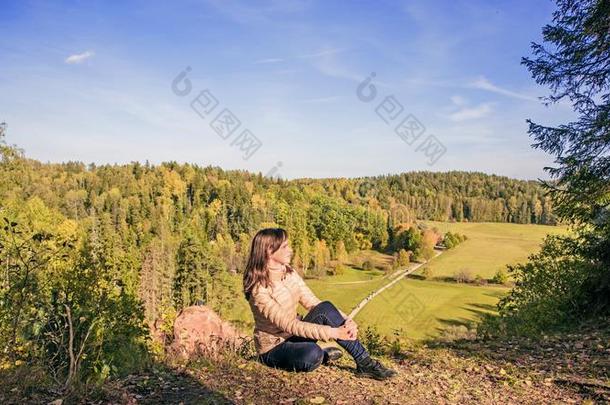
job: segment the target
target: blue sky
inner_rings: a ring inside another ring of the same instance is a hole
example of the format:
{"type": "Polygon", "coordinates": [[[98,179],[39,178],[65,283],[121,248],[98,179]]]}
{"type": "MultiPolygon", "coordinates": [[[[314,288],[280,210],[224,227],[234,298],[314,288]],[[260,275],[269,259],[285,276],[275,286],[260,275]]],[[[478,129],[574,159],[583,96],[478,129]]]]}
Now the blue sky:
{"type": "Polygon", "coordinates": [[[549,156],[531,148],[525,118],[546,124],[562,123],[573,115],[568,104],[545,107],[537,98],[549,92],[536,84],[519,60],[530,52],[529,42],[541,40],[541,27],[550,21],[554,2],[538,0],[532,1],[203,1],[176,2],[28,1],[3,2],[3,16],[0,23],[0,121],[8,122],[8,141],[24,148],[28,157],[54,162],[73,160],[98,163],[159,162],[172,160],[266,173],[276,167],[275,173],[284,178],[309,177],[352,177],[420,170],[459,170],[480,171],[527,179],[546,178],[542,168],[553,163],[549,156]],[[426,127],[418,141],[409,146],[394,131],[396,121],[389,126],[376,113],[376,107],[388,96],[393,96],[404,108],[398,120],[411,113],[426,127]],[[222,139],[209,124],[224,107],[230,110],[242,123],[229,139],[222,139]],[[190,102],[205,88],[218,100],[218,106],[204,119],[193,111],[190,102]],[[248,160],[232,141],[245,128],[261,141],[260,147],[248,160]],[[432,134],[447,150],[433,165],[417,145],[432,134]],[[357,97],[356,88],[372,71],[378,98],[366,104],[357,97]],[[172,90],[172,80],[188,66],[192,92],[178,97],[172,90]]]}

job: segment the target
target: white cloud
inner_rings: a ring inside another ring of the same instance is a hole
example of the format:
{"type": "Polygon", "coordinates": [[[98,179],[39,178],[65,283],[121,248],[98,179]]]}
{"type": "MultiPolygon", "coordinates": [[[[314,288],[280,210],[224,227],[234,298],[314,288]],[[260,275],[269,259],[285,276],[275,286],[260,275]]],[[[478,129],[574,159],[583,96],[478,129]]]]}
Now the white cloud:
{"type": "Polygon", "coordinates": [[[469,120],[478,119],[486,116],[490,114],[493,110],[493,103],[483,103],[473,107],[467,107],[462,105],[460,109],[448,115],[448,117],[451,121],[458,122],[469,120]]]}
{"type": "Polygon", "coordinates": [[[69,56],[65,59],[65,63],[70,64],[77,64],[81,63],[90,58],[94,56],[96,54],[92,51],[88,51],[78,54],[74,54],[69,56]]]}
{"type": "Polygon", "coordinates": [[[456,105],[459,106],[463,106],[467,104],[467,100],[463,97],[458,95],[455,95],[451,97],[451,101],[456,105]]]}
{"type": "Polygon", "coordinates": [[[469,85],[472,87],[488,91],[506,96],[524,100],[539,102],[539,100],[535,97],[523,94],[506,89],[497,86],[481,75],[479,78],[473,81],[469,85]]]}
{"type": "Polygon", "coordinates": [[[311,59],[311,66],[320,73],[327,76],[355,81],[355,82],[359,82],[363,80],[365,76],[353,72],[341,65],[338,61],[336,57],[343,50],[335,48],[326,47],[321,50],[313,54],[304,55],[300,55],[299,58],[304,58],[311,59]]]}
{"type": "Polygon", "coordinates": [[[447,113],[445,117],[454,122],[459,122],[478,119],[489,115],[493,110],[494,103],[484,103],[474,106],[469,106],[469,101],[465,98],[459,95],[452,95],[450,98],[453,105],[446,109],[447,113]]]}

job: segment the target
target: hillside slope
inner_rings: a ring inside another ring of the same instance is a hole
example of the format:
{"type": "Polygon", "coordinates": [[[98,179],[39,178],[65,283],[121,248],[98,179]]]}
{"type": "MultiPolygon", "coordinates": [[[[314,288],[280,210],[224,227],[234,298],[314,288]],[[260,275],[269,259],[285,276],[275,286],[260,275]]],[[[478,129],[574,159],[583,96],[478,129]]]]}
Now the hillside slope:
{"type": "Polygon", "coordinates": [[[383,404],[493,403],[512,404],[571,403],[604,403],[610,400],[610,329],[607,322],[603,328],[588,328],[577,333],[552,335],[538,341],[523,339],[504,342],[490,341],[468,341],[440,344],[436,347],[423,347],[403,352],[401,358],[382,359],[400,372],[395,379],[383,382],[354,377],[352,361],[345,357],[335,364],[321,367],[311,373],[294,373],[268,368],[250,359],[239,358],[217,362],[205,362],[170,371],[159,371],[147,375],[133,376],[106,386],[107,399],[125,403],[236,403],[240,404],[259,403],[303,404],[310,403],[355,404],[383,404]]]}

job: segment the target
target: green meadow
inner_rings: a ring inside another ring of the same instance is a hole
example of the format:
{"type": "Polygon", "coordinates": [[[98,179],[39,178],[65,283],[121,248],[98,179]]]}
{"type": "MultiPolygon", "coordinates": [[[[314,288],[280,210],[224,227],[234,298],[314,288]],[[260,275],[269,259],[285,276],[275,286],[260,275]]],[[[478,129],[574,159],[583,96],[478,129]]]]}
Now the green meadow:
{"type": "Polygon", "coordinates": [[[469,326],[479,318],[482,313],[494,313],[496,302],[509,290],[505,287],[489,286],[479,286],[405,278],[371,300],[355,317],[356,322],[361,325],[360,330],[366,325],[376,326],[380,333],[390,337],[396,329],[403,335],[414,340],[421,340],[436,337],[449,326],[469,326]]]}
{"type": "MultiPolygon", "coordinates": [[[[479,319],[483,313],[494,313],[496,302],[510,290],[506,287],[491,285],[481,286],[429,280],[406,278],[377,296],[358,313],[356,320],[359,324],[376,326],[380,333],[390,336],[395,330],[402,330],[401,334],[415,340],[421,340],[437,337],[450,326],[470,326],[479,319]]],[[[529,255],[537,251],[541,242],[547,234],[562,234],[567,232],[566,227],[496,223],[446,223],[427,221],[428,225],[436,227],[443,233],[449,231],[466,235],[469,239],[456,247],[446,251],[415,272],[417,276],[427,266],[431,267],[433,278],[451,277],[458,271],[466,270],[474,276],[479,275],[483,278],[491,278],[498,269],[505,269],[507,265],[526,261],[529,255]]]]}
{"type": "Polygon", "coordinates": [[[438,228],[443,233],[449,231],[466,235],[468,239],[453,249],[448,250],[429,264],[420,268],[416,274],[421,274],[425,267],[431,267],[433,277],[451,277],[458,271],[467,270],[474,278],[478,275],[486,279],[491,279],[498,270],[505,269],[507,265],[526,261],[529,255],[537,251],[543,238],[548,234],[565,234],[568,228],[552,226],[499,223],[450,223],[426,221],[428,225],[438,228]]]}

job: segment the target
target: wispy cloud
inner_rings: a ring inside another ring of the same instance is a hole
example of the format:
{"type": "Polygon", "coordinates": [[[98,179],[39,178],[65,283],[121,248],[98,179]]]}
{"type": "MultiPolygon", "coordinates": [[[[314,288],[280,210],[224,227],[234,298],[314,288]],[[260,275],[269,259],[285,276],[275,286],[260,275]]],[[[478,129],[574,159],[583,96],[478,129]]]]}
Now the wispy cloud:
{"type": "MultiPolygon", "coordinates": [[[[304,54],[297,57],[310,60],[311,66],[320,73],[326,76],[348,80],[356,82],[361,82],[366,76],[366,74],[359,74],[344,66],[344,64],[338,60],[337,56],[346,50],[342,48],[324,47],[320,51],[310,54],[304,54]]],[[[376,84],[380,84],[378,81],[376,84]]]]}
{"type": "Polygon", "coordinates": [[[307,1],[297,0],[274,0],[255,5],[250,2],[241,0],[235,1],[213,0],[205,0],[205,3],[215,8],[218,12],[236,23],[248,25],[266,25],[272,22],[279,15],[283,17],[288,15],[301,13],[310,7],[311,3],[307,1]]]}
{"type": "Polygon", "coordinates": [[[540,102],[537,98],[529,95],[523,94],[506,89],[498,86],[494,84],[484,77],[480,75],[480,77],[470,83],[469,82],[469,86],[475,88],[488,91],[510,97],[529,101],[540,102]]]}
{"type": "Polygon", "coordinates": [[[302,102],[305,103],[317,104],[322,103],[329,103],[337,101],[343,98],[340,96],[329,96],[327,97],[323,97],[313,98],[303,99],[302,102]]]}
{"type": "Polygon", "coordinates": [[[317,52],[306,54],[299,55],[296,57],[301,58],[316,58],[329,55],[333,55],[344,52],[348,49],[346,48],[329,48],[327,47],[317,52]]]}
{"type": "Polygon", "coordinates": [[[477,106],[471,108],[467,107],[461,109],[449,115],[449,119],[453,121],[457,122],[474,119],[478,119],[488,115],[493,111],[492,104],[490,103],[484,103],[477,106]]]}
{"type": "Polygon", "coordinates": [[[451,101],[456,105],[459,106],[463,106],[467,104],[467,100],[461,96],[457,95],[455,95],[451,97],[451,101]]]}
{"type": "Polygon", "coordinates": [[[85,51],[85,52],[78,54],[74,54],[69,56],[65,59],[65,63],[70,64],[79,64],[90,58],[94,56],[96,54],[92,51],[85,51]]]}
{"type": "MultiPolygon", "coordinates": [[[[279,58],[266,58],[255,61],[254,64],[273,64],[283,62],[288,62],[296,60],[304,60],[320,73],[326,76],[358,82],[362,81],[365,76],[357,73],[344,66],[339,59],[339,55],[349,50],[348,48],[341,48],[329,46],[323,46],[317,51],[309,53],[303,53],[289,57],[279,58]]],[[[387,84],[377,81],[376,84],[387,87],[387,84]]]]}
{"type": "Polygon", "coordinates": [[[318,72],[326,76],[354,81],[355,82],[360,82],[364,79],[365,75],[352,72],[346,68],[337,63],[334,59],[327,58],[314,62],[312,65],[318,72]]]}
{"type": "Polygon", "coordinates": [[[468,100],[463,97],[458,95],[455,95],[450,98],[454,106],[449,108],[455,110],[447,115],[448,119],[454,122],[459,122],[478,119],[486,116],[493,112],[493,103],[482,103],[475,106],[469,106],[468,100]]]}
{"type": "Polygon", "coordinates": [[[254,64],[267,64],[283,62],[285,60],[281,58],[267,58],[265,59],[261,59],[254,62],[254,64]]]}

